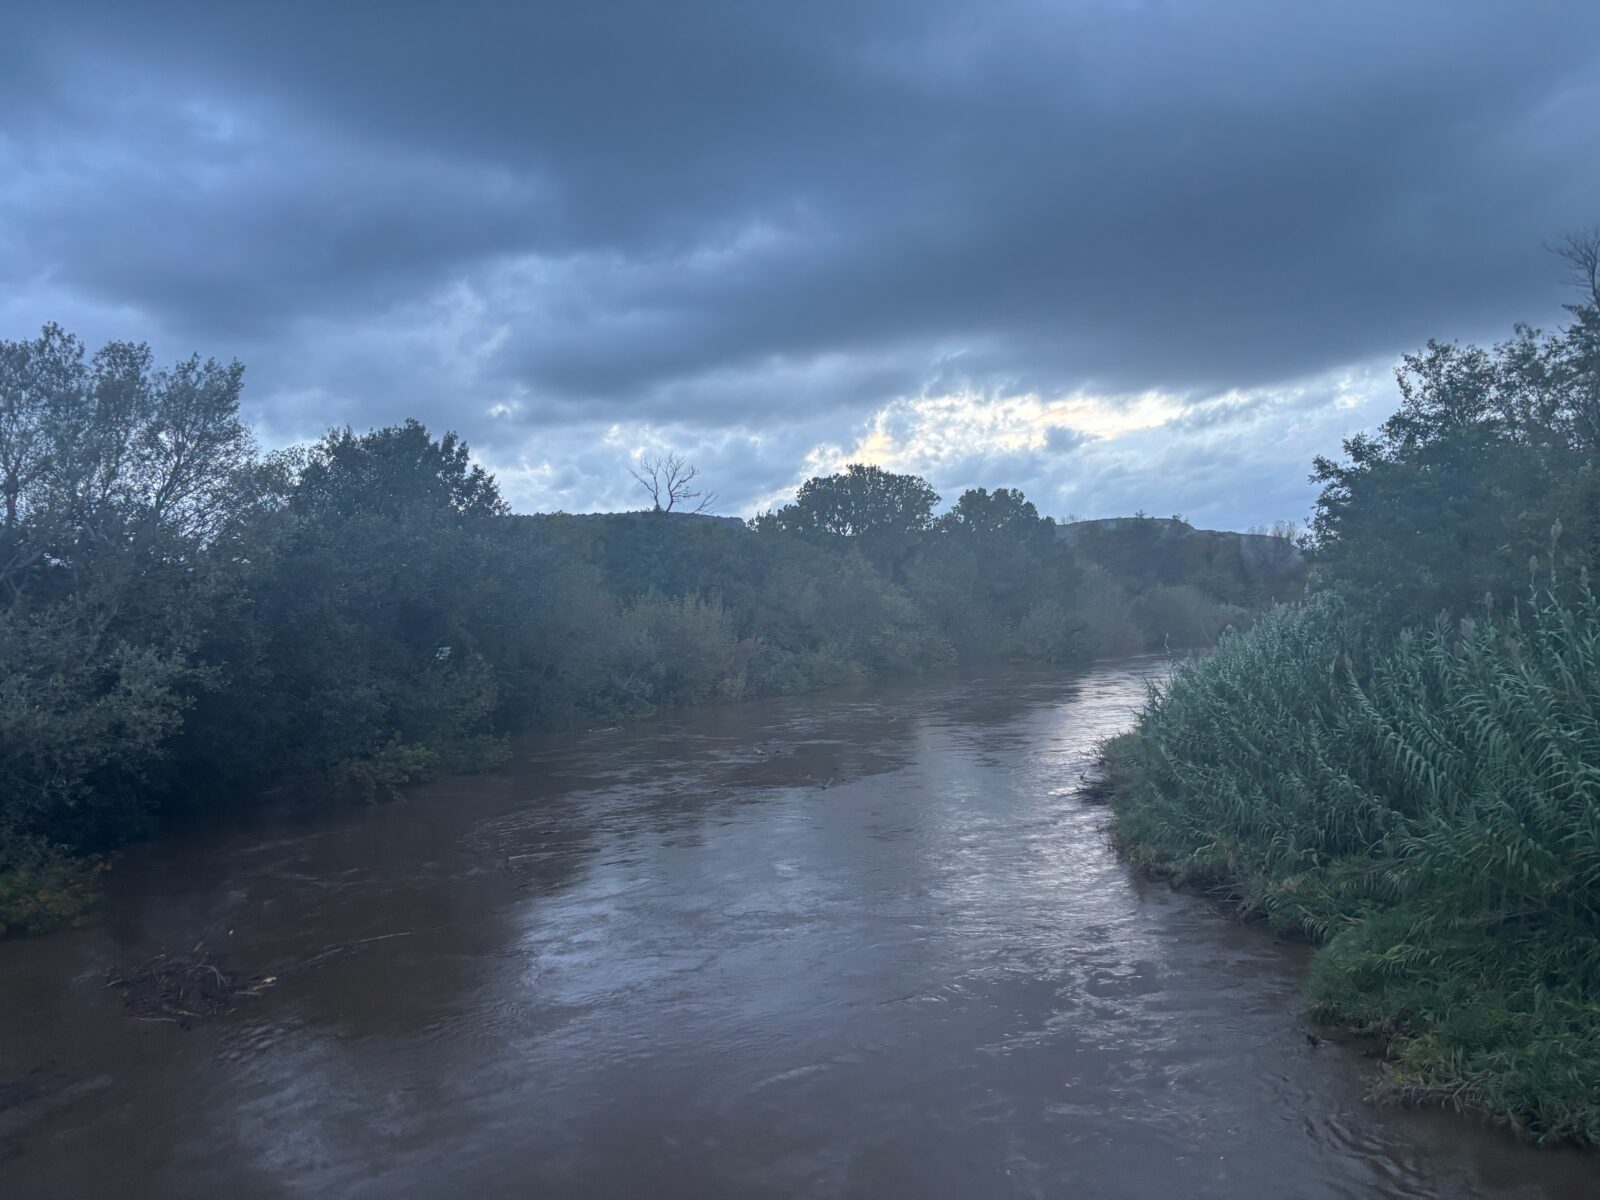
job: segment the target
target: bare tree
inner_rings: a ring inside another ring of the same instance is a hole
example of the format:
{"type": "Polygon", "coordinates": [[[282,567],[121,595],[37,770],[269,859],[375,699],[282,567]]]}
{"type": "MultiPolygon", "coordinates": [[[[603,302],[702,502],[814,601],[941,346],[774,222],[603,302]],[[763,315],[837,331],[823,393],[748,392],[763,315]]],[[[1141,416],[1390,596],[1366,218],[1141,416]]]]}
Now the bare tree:
{"type": "Polygon", "coordinates": [[[1275,538],[1289,542],[1298,542],[1303,532],[1299,522],[1289,519],[1279,519],[1267,524],[1251,525],[1246,532],[1250,534],[1275,538]]]}
{"type": "Polygon", "coordinates": [[[1550,248],[1568,264],[1570,281],[1580,293],[1580,302],[1563,305],[1576,320],[1565,333],[1568,342],[1578,353],[1579,370],[1571,400],[1574,426],[1592,453],[1600,443],[1600,224],[1585,230],[1570,232],[1550,248]]]}
{"type": "Polygon", "coordinates": [[[715,502],[716,494],[692,487],[692,482],[698,475],[698,469],[675,453],[642,457],[636,468],[630,468],[630,472],[650,497],[655,511],[661,512],[684,511],[699,514],[710,512],[715,502]]]}
{"type": "Polygon", "coordinates": [[[1586,230],[1570,232],[1549,248],[1569,264],[1571,281],[1580,291],[1586,293],[1587,304],[1600,306],[1600,225],[1586,230]]]}

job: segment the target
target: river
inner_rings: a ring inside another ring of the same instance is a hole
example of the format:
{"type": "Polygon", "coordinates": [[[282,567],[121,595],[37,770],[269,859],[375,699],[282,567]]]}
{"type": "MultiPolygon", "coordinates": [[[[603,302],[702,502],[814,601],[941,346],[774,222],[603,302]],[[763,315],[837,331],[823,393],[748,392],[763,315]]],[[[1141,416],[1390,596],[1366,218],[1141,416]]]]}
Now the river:
{"type": "Polygon", "coordinates": [[[0,1196],[29,1197],[834,1197],[1592,1197],[1600,1194],[1600,1165],[1577,1151],[1534,1151],[1468,1118],[1371,1108],[1361,1098],[1374,1064],[1349,1047],[1312,1044],[1297,1012],[1308,952],[1130,872],[1105,844],[1105,812],[1073,796],[1099,738],[1125,728],[1158,659],[1107,665],[1076,678],[1005,675],[748,703],[605,731],[526,738],[505,771],[416,787],[396,803],[277,812],[133,848],[111,874],[105,914],[93,927],[0,946],[0,1104],[0,1196]],[[203,944],[250,971],[348,950],[193,1028],[132,1019],[104,983],[107,967],[203,944]]]}

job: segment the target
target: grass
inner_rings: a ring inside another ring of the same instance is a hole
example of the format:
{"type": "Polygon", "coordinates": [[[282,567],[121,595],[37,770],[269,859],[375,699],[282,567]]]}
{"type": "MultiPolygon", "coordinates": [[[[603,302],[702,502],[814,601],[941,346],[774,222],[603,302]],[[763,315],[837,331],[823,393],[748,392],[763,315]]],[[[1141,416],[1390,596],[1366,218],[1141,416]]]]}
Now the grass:
{"type": "Polygon", "coordinates": [[[98,858],[70,858],[54,848],[27,839],[11,838],[5,860],[0,862],[0,936],[39,934],[60,926],[79,923],[100,898],[95,878],[105,866],[98,858]]]}
{"type": "Polygon", "coordinates": [[[1314,1017],[1384,1038],[1392,1060],[1374,1092],[1380,1100],[1444,1104],[1491,1114],[1532,1139],[1600,1143],[1600,608],[1584,580],[1569,605],[1544,592],[1512,611],[1408,633],[1376,650],[1348,630],[1337,600],[1326,596],[1271,614],[1247,634],[1225,636],[1213,655],[1185,666],[1152,695],[1133,732],[1109,745],[1116,841],[1134,861],[1181,883],[1223,889],[1245,911],[1321,944],[1308,989],[1314,1017]]]}

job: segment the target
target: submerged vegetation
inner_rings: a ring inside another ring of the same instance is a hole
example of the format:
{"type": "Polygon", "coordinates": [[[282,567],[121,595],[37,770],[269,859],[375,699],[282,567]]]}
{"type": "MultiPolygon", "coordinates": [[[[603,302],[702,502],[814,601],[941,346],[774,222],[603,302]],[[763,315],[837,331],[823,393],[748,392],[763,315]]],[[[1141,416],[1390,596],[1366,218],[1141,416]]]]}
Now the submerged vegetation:
{"type": "Polygon", "coordinates": [[[655,511],[594,516],[516,516],[455,434],[436,438],[415,421],[359,434],[347,428],[291,451],[261,454],[238,413],[243,368],[194,358],[161,370],[146,346],[112,342],[96,353],[51,325],[35,340],[0,344],[0,931],[34,932],[81,914],[91,901],[99,854],[207,807],[250,804],[268,787],[299,787],[312,799],[381,798],[409,779],[494,765],[516,729],[606,723],[666,707],[801,691],[847,681],[1001,659],[1049,664],[1209,636],[1265,599],[1245,572],[1209,571],[1210,592],[1164,576],[1141,559],[1141,525],[1128,533],[1134,570],[1110,570],[1076,554],[1057,526],[1014,489],[970,489],[946,513],[925,480],[862,465],[804,484],[795,501],[750,523],[684,513],[706,501],[691,467],[674,457],[640,463],[655,511]]]}
{"type": "Polygon", "coordinates": [[[1600,608],[1589,577],[1600,549],[1600,487],[1592,471],[1600,426],[1600,299],[1594,238],[1568,247],[1587,285],[1569,328],[1546,338],[1525,329],[1493,351],[1434,344],[1401,367],[1402,408],[1376,436],[1351,439],[1343,462],[1318,461],[1322,492],[1313,529],[1313,595],[1302,604],[1276,611],[1155,689],[1133,732],[1107,746],[1116,840],[1137,863],[1181,882],[1221,890],[1245,910],[1322,943],[1309,988],[1314,1017],[1382,1038],[1390,1054],[1375,1094],[1385,1099],[1438,1102],[1492,1114],[1536,1139],[1600,1143],[1600,608]]]}

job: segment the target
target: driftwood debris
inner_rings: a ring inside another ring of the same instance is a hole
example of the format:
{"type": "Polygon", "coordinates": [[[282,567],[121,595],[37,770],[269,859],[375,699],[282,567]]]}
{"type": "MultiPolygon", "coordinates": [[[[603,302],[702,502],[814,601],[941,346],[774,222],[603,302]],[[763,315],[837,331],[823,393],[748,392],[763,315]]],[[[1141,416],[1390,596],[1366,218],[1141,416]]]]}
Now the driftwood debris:
{"type": "Polygon", "coordinates": [[[106,972],[106,987],[122,989],[124,1011],[134,1019],[175,1023],[187,1029],[194,1020],[224,1015],[235,1010],[239,1002],[259,997],[287,978],[354,954],[368,944],[428,931],[408,930],[329,945],[307,957],[261,973],[249,974],[230,969],[223,957],[210,953],[201,943],[187,954],[159,954],[136,965],[112,969],[106,972]]]}
{"type": "Polygon", "coordinates": [[[107,971],[106,986],[122,989],[124,1010],[136,1019],[173,1022],[185,1027],[195,1019],[216,1016],[232,1011],[238,1001],[258,996],[279,982],[277,974],[245,975],[229,970],[220,959],[198,946],[188,955],[159,954],[136,965],[107,971]]]}

